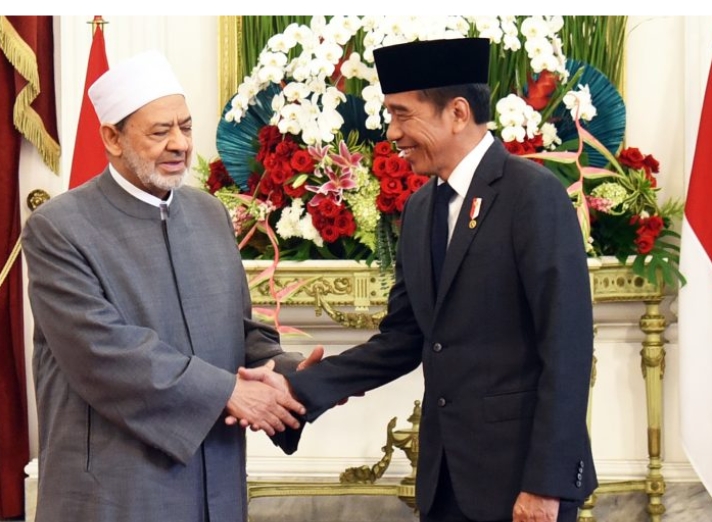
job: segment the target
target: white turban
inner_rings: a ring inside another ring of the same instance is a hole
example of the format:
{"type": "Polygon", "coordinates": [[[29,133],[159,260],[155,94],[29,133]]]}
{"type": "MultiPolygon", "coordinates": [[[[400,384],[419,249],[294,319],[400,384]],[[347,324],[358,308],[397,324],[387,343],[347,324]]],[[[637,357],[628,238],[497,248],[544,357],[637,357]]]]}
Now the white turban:
{"type": "Polygon", "coordinates": [[[176,94],[185,95],[184,91],[166,58],[159,51],[151,50],[137,55],[111,68],[92,84],[88,91],[89,96],[101,123],[115,124],[148,103],[162,97],[176,94]]]}

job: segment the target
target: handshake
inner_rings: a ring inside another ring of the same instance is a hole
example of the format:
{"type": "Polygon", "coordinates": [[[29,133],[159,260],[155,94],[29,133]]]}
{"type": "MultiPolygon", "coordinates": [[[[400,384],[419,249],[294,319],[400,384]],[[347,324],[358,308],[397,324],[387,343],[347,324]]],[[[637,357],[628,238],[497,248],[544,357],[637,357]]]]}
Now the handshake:
{"type": "MultiPolygon", "coordinates": [[[[228,401],[225,409],[226,413],[225,423],[229,425],[236,425],[238,422],[243,429],[249,427],[254,431],[262,430],[271,436],[288,428],[298,429],[301,425],[295,416],[301,416],[306,414],[306,408],[293,397],[288,383],[284,376],[274,371],[274,361],[269,361],[266,365],[253,369],[242,368],[238,370],[236,384],[232,394],[228,401]]],[[[308,357],[297,365],[297,372],[320,362],[325,351],[322,346],[317,346],[308,357]]]]}

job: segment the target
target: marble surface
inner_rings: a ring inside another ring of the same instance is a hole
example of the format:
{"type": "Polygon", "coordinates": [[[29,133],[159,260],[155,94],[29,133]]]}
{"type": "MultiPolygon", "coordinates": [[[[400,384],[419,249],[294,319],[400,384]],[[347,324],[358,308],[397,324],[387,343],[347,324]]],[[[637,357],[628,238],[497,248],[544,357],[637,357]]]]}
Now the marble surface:
{"type": "MultiPolygon", "coordinates": [[[[250,522],[417,522],[417,518],[407,506],[395,497],[341,496],[343,497],[299,497],[265,498],[254,499],[249,507],[250,522]]],[[[667,485],[664,501],[666,512],[662,518],[662,522],[712,522],[712,499],[700,483],[672,483],[667,485]]],[[[642,493],[600,495],[594,511],[597,522],[648,522],[646,511],[647,496],[642,493]]]]}
{"type": "MultiPolygon", "coordinates": [[[[250,522],[417,522],[417,518],[408,506],[395,497],[337,496],[303,497],[260,498],[252,500],[249,509],[250,522]]],[[[712,522],[712,498],[700,483],[668,483],[663,502],[666,507],[666,512],[662,518],[662,522],[712,522]]],[[[596,522],[648,522],[646,510],[647,496],[641,493],[599,495],[595,511],[596,522]]],[[[36,480],[26,480],[27,511],[26,522],[34,521],[34,500],[36,493],[36,480]]]]}

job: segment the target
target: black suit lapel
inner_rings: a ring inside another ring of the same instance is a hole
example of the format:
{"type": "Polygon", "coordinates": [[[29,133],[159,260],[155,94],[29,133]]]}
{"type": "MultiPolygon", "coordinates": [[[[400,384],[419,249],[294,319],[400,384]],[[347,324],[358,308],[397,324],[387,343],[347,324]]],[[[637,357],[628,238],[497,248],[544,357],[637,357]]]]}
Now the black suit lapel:
{"type": "Polygon", "coordinates": [[[502,175],[504,161],[508,153],[507,153],[500,141],[495,141],[485,154],[476,170],[459,214],[446,255],[441,280],[441,286],[437,294],[436,313],[449,289],[462,262],[469,248],[480,229],[480,225],[486,218],[496,199],[498,191],[490,185],[502,175]],[[477,198],[481,199],[479,214],[474,227],[470,227],[470,214],[473,202],[477,198]]]}

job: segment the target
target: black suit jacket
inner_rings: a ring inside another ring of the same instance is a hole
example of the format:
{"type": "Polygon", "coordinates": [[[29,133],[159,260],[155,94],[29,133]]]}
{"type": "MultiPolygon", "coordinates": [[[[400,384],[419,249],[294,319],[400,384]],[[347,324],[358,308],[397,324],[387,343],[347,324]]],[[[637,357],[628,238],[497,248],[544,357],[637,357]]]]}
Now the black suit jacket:
{"type": "Polygon", "coordinates": [[[470,518],[486,520],[511,518],[513,503],[521,490],[578,502],[590,494],[597,485],[585,421],[593,350],[592,307],[586,257],[574,208],[559,181],[546,169],[528,160],[511,155],[495,140],[478,166],[451,238],[437,295],[433,284],[429,242],[435,179],[411,196],[403,215],[394,286],[389,296],[388,313],[375,336],[367,342],[288,377],[296,395],[306,406],[311,421],[344,397],[382,385],[416,368],[422,361],[425,383],[416,494],[420,510],[427,513],[434,497],[442,455],[446,453],[452,482],[461,510],[470,518]],[[472,198],[483,200],[475,228],[469,227],[472,198]]]}

